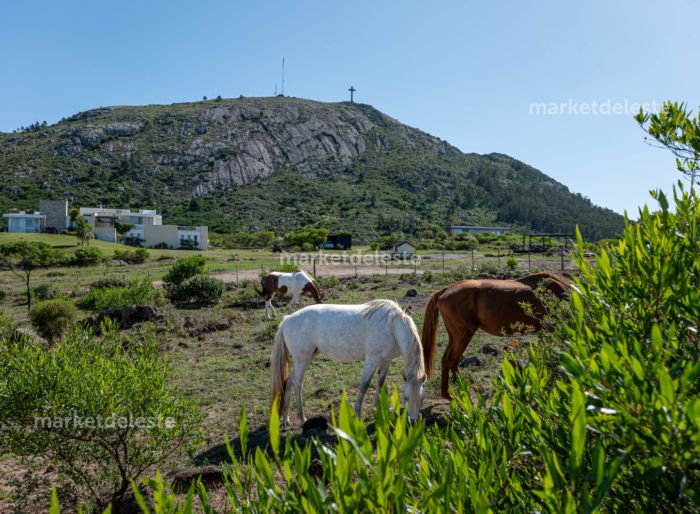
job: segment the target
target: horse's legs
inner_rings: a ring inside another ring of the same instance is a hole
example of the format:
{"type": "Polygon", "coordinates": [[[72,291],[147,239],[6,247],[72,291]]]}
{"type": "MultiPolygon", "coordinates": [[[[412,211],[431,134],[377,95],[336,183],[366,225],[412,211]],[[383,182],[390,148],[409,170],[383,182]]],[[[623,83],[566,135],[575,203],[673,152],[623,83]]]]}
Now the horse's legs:
{"type": "Polygon", "coordinates": [[[266,297],[265,306],[265,317],[268,321],[276,316],[275,310],[272,301],[274,294],[273,292],[272,294],[270,294],[266,297]],[[270,311],[272,314],[272,316],[269,315],[270,311]]]}
{"type": "Polygon", "coordinates": [[[295,292],[292,297],[288,305],[288,313],[292,313],[295,302],[296,303],[297,303],[299,307],[300,299],[300,294],[297,292],[295,292]]]}
{"type": "Polygon", "coordinates": [[[285,396],[283,406],[282,417],[282,421],[285,427],[289,425],[290,423],[288,412],[290,397],[292,391],[293,383],[293,377],[289,376],[285,389],[285,396]]]}
{"type": "Polygon", "coordinates": [[[304,373],[314,355],[312,352],[307,355],[298,356],[295,360],[294,365],[294,369],[292,374],[293,386],[294,386],[297,404],[297,412],[299,420],[302,425],[306,420],[303,413],[302,402],[302,390],[304,373]]]}
{"type": "Polygon", "coordinates": [[[369,386],[372,377],[381,363],[373,359],[369,359],[365,361],[365,365],[360,384],[358,396],[354,406],[357,417],[360,417],[362,404],[366,391],[369,386]]]}
{"type": "Polygon", "coordinates": [[[441,396],[447,399],[451,399],[449,392],[449,374],[451,370],[454,378],[458,375],[458,367],[460,358],[476,331],[477,327],[469,324],[463,320],[457,323],[443,316],[449,337],[449,341],[442,358],[441,383],[441,396]]]}
{"type": "Polygon", "coordinates": [[[451,367],[451,360],[454,344],[454,337],[450,332],[448,338],[449,336],[448,344],[441,360],[441,396],[446,399],[450,400],[451,398],[449,391],[449,371],[451,367]]]}
{"type": "Polygon", "coordinates": [[[379,400],[380,392],[383,386],[391,363],[387,361],[380,366],[377,380],[377,387],[375,397],[375,404],[377,404],[379,400]]]}

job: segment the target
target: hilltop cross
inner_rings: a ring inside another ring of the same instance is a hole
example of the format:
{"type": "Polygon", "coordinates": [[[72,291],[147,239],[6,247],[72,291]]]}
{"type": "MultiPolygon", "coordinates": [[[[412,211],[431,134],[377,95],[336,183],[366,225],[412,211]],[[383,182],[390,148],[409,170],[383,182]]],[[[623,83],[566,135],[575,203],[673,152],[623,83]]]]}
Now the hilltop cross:
{"type": "Polygon", "coordinates": [[[357,90],[353,87],[355,86],[351,86],[348,91],[352,94],[351,95],[350,101],[353,102],[354,102],[354,92],[357,90]]]}

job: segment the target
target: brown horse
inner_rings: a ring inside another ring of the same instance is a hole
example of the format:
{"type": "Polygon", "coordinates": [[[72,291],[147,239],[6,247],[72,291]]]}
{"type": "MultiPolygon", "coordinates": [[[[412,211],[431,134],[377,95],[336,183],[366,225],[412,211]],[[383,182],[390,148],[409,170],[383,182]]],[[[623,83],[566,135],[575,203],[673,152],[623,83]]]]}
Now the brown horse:
{"type": "Polygon", "coordinates": [[[534,330],[542,329],[541,319],[546,313],[546,309],[535,293],[538,286],[560,298],[565,297],[571,286],[558,277],[545,273],[538,273],[525,276],[517,280],[466,280],[455,283],[433,294],[426,306],[422,337],[426,375],[431,378],[439,322],[438,311],[442,316],[449,337],[448,344],[442,359],[441,396],[449,399],[448,385],[449,371],[457,376],[459,359],[479,327],[491,335],[500,336],[510,335],[519,328],[528,327],[534,330]],[[530,304],[531,308],[523,309],[522,303],[530,304]]]}

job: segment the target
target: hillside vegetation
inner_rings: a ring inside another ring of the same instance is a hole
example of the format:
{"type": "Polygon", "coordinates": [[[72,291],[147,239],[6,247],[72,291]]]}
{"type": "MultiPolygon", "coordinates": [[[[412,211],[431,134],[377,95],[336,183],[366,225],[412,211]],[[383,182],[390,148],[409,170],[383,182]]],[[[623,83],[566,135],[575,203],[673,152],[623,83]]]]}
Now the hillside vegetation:
{"type": "Polygon", "coordinates": [[[446,142],[390,118],[369,105],[345,103],[329,104],[306,100],[277,97],[206,101],[182,104],[100,108],[80,113],[51,126],[35,125],[26,131],[0,134],[0,209],[37,207],[39,198],[67,197],[79,205],[150,207],[163,211],[167,223],[207,224],[215,231],[273,230],[279,235],[300,227],[314,225],[351,232],[364,240],[392,232],[415,233],[422,227],[464,222],[475,224],[506,224],[526,230],[572,233],[578,223],[585,238],[595,240],[620,234],[623,226],[622,216],[597,206],[534,168],[502,154],[464,154],[446,142]]]}

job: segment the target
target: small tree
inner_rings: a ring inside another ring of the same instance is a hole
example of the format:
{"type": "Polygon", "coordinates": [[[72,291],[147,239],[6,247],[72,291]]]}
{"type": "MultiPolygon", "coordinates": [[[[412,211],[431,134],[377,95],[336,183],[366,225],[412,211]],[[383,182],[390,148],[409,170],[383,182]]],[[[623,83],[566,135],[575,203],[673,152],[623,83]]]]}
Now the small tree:
{"type": "Polygon", "coordinates": [[[126,223],[115,222],[115,227],[119,240],[123,240],[126,233],[127,233],[132,229],[134,228],[134,225],[126,223]]]}
{"type": "Polygon", "coordinates": [[[81,245],[89,245],[89,241],[94,238],[94,227],[88,223],[84,218],[78,218],[76,225],[76,235],[79,240],[81,245]]]}
{"type": "Polygon", "coordinates": [[[31,308],[31,287],[30,283],[31,275],[34,270],[52,265],[56,260],[55,253],[50,245],[42,242],[33,242],[21,241],[16,243],[9,243],[0,245],[0,262],[7,267],[14,274],[23,279],[26,288],[27,306],[29,311],[31,308]]]}
{"type": "Polygon", "coordinates": [[[72,207],[69,211],[69,215],[71,222],[71,227],[75,227],[77,220],[80,216],[80,212],[78,208],[72,207]]]}

